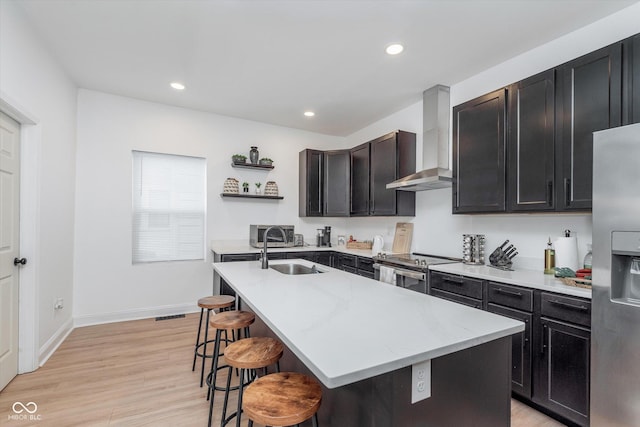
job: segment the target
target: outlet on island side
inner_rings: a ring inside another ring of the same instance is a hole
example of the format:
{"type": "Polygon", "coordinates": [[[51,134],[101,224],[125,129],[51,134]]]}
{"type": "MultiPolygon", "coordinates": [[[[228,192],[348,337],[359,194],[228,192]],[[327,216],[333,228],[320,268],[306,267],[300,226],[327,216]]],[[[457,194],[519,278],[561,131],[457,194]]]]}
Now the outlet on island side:
{"type": "Polygon", "coordinates": [[[431,360],[421,362],[412,365],[411,399],[412,404],[430,397],[431,393],[431,360]]]}
{"type": "Polygon", "coordinates": [[[64,308],[64,299],[62,298],[56,298],[54,302],[54,310],[60,310],[64,308]]]}

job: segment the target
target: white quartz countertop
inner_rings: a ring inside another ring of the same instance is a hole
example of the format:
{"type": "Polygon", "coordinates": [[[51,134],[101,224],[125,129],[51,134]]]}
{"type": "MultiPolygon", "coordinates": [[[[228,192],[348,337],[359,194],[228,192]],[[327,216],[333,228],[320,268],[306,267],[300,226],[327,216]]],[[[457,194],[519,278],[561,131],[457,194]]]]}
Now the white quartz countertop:
{"type": "MultiPolygon", "coordinates": [[[[327,388],[335,388],[504,337],[524,330],[524,323],[483,311],[324,266],[318,266],[323,274],[285,275],[271,268],[262,270],[258,261],[214,263],[213,267],[236,291],[238,295],[318,378],[327,388]]],[[[314,263],[302,260],[273,260],[270,265],[294,262],[310,266],[314,263]]]]}
{"type": "Polygon", "coordinates": [[[592,289],[576,287],[567,285],[552,275],[545,275],[542,271],[521,269],[513,271],[505,271],[484,265],[468,265],[461,263],[454,263],[450,264],[443,264],[433,265],[428,268],[431,270],[446,273],[460,275],[525,287],[549,291],[591,299],[592,289]]]}
{"type": "MultiPolygon", "coordinates": [[[[279,248],[268,248],[268,252],[278,253],[279,252],[298,252],[333,251],[359,256],[367,257],[371,258],[373,255],[371,249],[348,249],[344,246],[319,247],[311,245],[306,246],[279,248]]],[[[248,242],[241,240],[212,240],[210,243],[210,249],[217,254],[231,254],[254,253],[259,253],[262,249],[250,246],[248,242]]]]}

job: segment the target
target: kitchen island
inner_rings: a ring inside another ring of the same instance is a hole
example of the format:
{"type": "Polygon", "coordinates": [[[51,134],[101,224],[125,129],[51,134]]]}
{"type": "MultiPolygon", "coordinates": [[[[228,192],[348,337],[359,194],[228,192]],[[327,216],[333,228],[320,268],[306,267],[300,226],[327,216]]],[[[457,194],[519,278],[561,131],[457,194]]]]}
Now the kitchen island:
{"type": "MultiPolygon", "coordinates": [[[[281,362],[282,369],[308,373],[317,378],[323,386],[323,402],[319,412],[320,423],[323,427],[332,426],[502,426],[510,424],[511,335],[524,329],[524,323],[319,265],[320,274],[286,275],[272,269],[262,270],[258,261],[214,263],[213,267],[236,292],[242,309],[256,312],[257,322],[251,329],[253,336],[264,335],[278,337],[288,349],[281,362]],[[412,403],[412,365],[427,366],[425,381],[429,398],[412,403]]],[[[311,266],[311,262],[300,260],[281,260],[269,264],[296,263],[311,266]]]]}

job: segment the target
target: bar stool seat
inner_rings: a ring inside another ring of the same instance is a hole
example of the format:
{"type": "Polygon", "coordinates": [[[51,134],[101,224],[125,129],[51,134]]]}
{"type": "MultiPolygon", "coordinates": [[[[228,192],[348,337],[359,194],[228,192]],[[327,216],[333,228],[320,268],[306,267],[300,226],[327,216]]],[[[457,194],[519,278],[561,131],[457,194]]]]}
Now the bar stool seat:
{"type": "Polygon", "coordinates": [[[279,361],[283,354],[284,348],[281,342],[275,339],[267,337],[253,337],[237,341],[228,346],[225,350],[225,360],[229,367],[229,370],[221,420],[221,426],[225,426],[236,416],[236,425],[240,427],[240,421],[242,410],[242,399],[244,386],[252,382],[256,377],[256,369],[265,369],[269,366],[274,365],[279,372],[279,361]],[[237,411],[228,417],[226,416],[228,400],[230,391],[234,389],[231,386],[231,376],[233,368],[240,369],[239,378],[237,411]],[[249,375],[245,374],[249,371],[249,375]]]}
{"type": "Polygon", "coordinates": [[[317,414],[322,398],[322,391],[318,382],[308,376],[293,372],[268,374],[256,380],[244,389],[242,406],[244,413],[249,419],[249,427],[253,426],[253,421],[269,426],[289,426],[298,424],[313,417],[313,425],[317,427],[317,414]]]}
{"type": "MultiPolygon", "coordinates": [[[[201,309],[198,331],[194,351],[192,370],[194,372],[197,358],[198,357],[202,358],[202,363],[200,379],[200,387],[202,387],[205,367],[205,362],[207,358],[213,358],[213,355],[208,355],[206,350],[208,344],[215,340],[208,340],[208,328],[211,310],[218,310],[220,311],[227,310],[234,306],[235,302],[235,297],[228,295],[217,295],[200,298],[198,301],[198,305],[201,309]],[[200,342],[200,340],[204,310],[207,310],[205,325],[204,341],[200,342]]],[[[228,338],[225,334],[225,342],[228,342],[228,338]]]]}
{"type": "MultiPolygon", "coordinates": [[[[210,399],[210,419],[213,406],[214,395],[216,390],[225,392],[225,388],[216,385],[217,371],[224,368],[228,365],[218,366],[221,354],[220,349],[221,333],[228,330],[239,331],[237,337],[238,341],[241,338],[240,331],[244,331],[244,338],[250,337],[249,326],[255,322],[255,314],[246,311],[234,310],[219,313],[212,317],[209,322],[210,326],[216,329],[216,336],[214,346],[213,363],[212,361],[211,370],[206,379],[206,383],[209,388],[207,394],[207,399],[210,399]]],[[[211,420],[208,421],[210,426],[211,420]]]]}

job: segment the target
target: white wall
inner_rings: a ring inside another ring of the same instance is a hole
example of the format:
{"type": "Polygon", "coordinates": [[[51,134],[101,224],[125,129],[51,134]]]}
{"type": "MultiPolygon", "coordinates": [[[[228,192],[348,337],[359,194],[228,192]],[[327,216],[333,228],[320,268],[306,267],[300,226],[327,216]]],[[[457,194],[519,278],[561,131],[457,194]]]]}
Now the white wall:
{"type": "Polygon", "coordinates": [[[81,89],[78,98],[78,119],[75,293],[74,315],[78,324],[83,324],[181,312],[194,307],[198,298],[212,293],[211,255],[204,261],[161,263],[131,265],[131,150],[142,150],[203,157],[207,159],[208,197],[207,244],[214,239],[249,239],[249,223],[279,223],[294,224],[299,231],[312,234],[317,225],[314,220],[298,220],[298,152],[305,148],[331,149],[342,144],[343,139],[153,103],[81,89]],[[241,181],[256,182],[277,181],[282,201],[220,198],[226,177],[235,177],[241,181]],[[252,145],[258,146],[261,157],[273,158],[275,167],[271,172],[232,168],[230,158],[233,153],[247,153],[252,145]]]}
{"type": "Polygon", "coordinates": [[[76,87],[57,62],[44,48],[42,42],[30,28],[20,10],[11,2],[1,1],[0,7],[0,89],[3,95],[19,104],[15,106],[27,111],[37,122],[31,133],[38,136],[28,141],[35,146],[25,147],[24,154],[30,156],[29,165],[37,165],[37,169],[29,170],[30,178],[36,177],[37,195],[27,195],[37,200],[36,223],[33,227],[39,231],[30,253],[21,253],[30,260],[25,269],[36,270],[37,313],[27,313],[38,319],[37,330],[41,355],[46,357],[46,353],[71,325],[73,297],[73,249],[74,219],[76,87]],[[65,298],[65,309],[56,312],[52,309],[54,300],[59,297],[65,298]]]}
{"type": "MultiPolygon", "coordinates": [[[[487,238],[486,246],[489,252],[508,238],[518,249],[519,254],[515,261],[516,266],[539,269],[543,269],[543,253],[548,237],[554,238],[562,235],[563,230],[570,229],[577,233],[580,259],[586,254],[586,244],[591,242],[592,223],[590,214],[545,214],[451,215],[451,188],[418,192],[416,199],[416,218],[408,219],[414,223],[413,251],[460,257],[462,252],[462,234],[467,233],[485,234],[487,238]]],[[[620,12],[517,57],[511,59],[467,80],[451,86],[451,106],[455,105],[555,66],[640,32],[640,2],[620,12]]],[[[349,136],[346,141],[347,146],[366,141],[396,129],[412,131],[418,133],[417,144],[421,145],[422,119],[422,103],[420,102],[375,123],[349,136]]],[[[380,233],[385,236],[385,248],[389,248],[392,241],[395,222],[407,218],[389,218],[385,219],[347,219],[345,226],[351,234],[365,237],[380,233]]],[[[422,155],[419,147],[417,154],[417,166],[420,170],[422,155]]]]}

